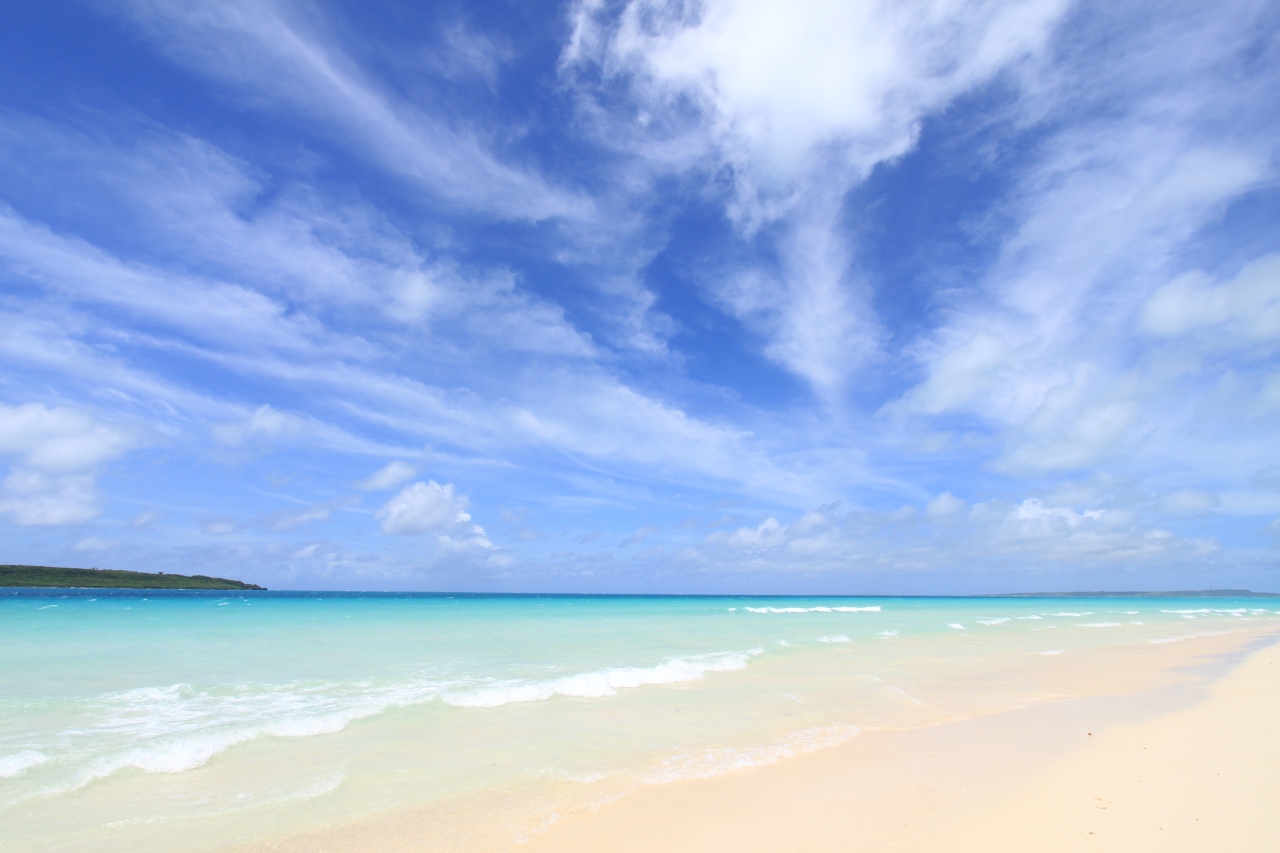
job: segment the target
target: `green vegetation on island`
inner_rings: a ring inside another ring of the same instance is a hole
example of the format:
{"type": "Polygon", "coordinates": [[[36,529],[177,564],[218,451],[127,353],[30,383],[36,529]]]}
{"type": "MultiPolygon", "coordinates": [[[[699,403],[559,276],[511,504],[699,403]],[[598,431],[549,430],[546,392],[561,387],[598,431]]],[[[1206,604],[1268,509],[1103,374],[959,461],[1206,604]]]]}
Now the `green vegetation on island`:
{"type": "Polygon", "coordinates": [[[175,589],[240,590],[263,590],[263,587],[238,581],[199,575],[189,576],[159,573],[146,573],[129,571],[10,565],[0,565],[0,587],[81,588],[175,589]]]}

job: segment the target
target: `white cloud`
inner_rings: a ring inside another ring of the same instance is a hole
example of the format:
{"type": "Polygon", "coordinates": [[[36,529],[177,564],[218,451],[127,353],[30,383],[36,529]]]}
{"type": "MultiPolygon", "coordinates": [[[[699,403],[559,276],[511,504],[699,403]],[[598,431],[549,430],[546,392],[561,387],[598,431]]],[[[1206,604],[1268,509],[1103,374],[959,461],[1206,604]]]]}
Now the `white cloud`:
{"type": "MultiPolygon", "coordinates": [[[[499,161],[476,128],[455,129],[376,84],[335,42],[320,35],[328,29],[312,9],[286,2],[176,2],[172,0],[129,0],[118,5],[175,61],[240,88],[253,106],[281,107],[318,122],[319,126],[400,177],[411,180],[446,201],[501,216],[535,219],[583,212],[586,203],[536,175],[499,161]]],[[[462,42],[469,51],[473,42],[462,42]]]]}
{"type": "Polygon", "coordinates": [[[925,509],[926,515],[934,519],[941,519],[955,516],[963,512],[968,506],[967,502],[955,496],[949,492],[944,492],[929,502],[925,509]]]}
{"type": "Polygon", "coordinates": [[[215,439],[223,444],[234,447],[239,447],[252,440],[263,440],[273,442],[292,439],[304,430],[305,419],[275,409],[266,403],[256,409],[241,422],[216,425],[212,430],[215,439]]]}
{"type": "MultiPolygon", "coordinates": [[[[1202,465],[1202,475],[1216,476],[1225,458],[1216,451],[1202,454],[1209,436],[1225,438],[1226,420],[1211,417],[1229,406],[1248,407],[1243,390],[1213,409],[1199,406],[1215,380],[1200,375],[1205,351],[1257,354],[1271,332],[1273,300],[1266,292],[1277,268],[1269,257],[1248,265],[1231,283],[1214,285],[1201,273],[1180,274],[1189,246],[1211,228],[1231,202],[1274,178],[1268,153],[1273,139],[1236,112],[1249,101],[1223,98],[1222,87],[1232,87],[1233,38],[1198,39],[1189,46],[1178,29],[1188,22],[1163,21],[1160,26],[1176,31],[1147,38],[1133,55],[1105,57],[1097,89],[1057,81],[1024,108],[1065,119],[1063,129],[1050,136],[1021,179],[1020,191],[1003,211],[1016,225],[1002,241],[999,258],[979,284],[955,296],[942,324],[911,347],[924,370],[920,381],[884,411],[894,416],[976,420],[1001,449],[994,464],[1000,471],[1016,475],[1108,465],[1202,465]],[[1243,132],[1227,140],[1205,126],[1205,115],[1228,109],[1221,121],[1239,122],[1243,132]],[[1102,118],[1074,119],[1102,103],[1108,105],[1102,118]],[[1155,110],[1152,98],[1170,108],[1155,110]]],[[[1226,25],[1206,10],[1205,26],[1226,25]]]]}
{"type": "Polygon", "coordinates": [[[135,440],[132,433],[118,426],[101,423],[82,410],[69,407],[47,407],[41,404],[31,403],[12,407],[0,405],[0,454],[21,454],[23,466],[51,474],[85,472],[123,453],[135,440]]]}
{"type": "Polygon", "coordinates": [[[1215,495],[1204,491],[1192,489],[1180,489],[1162,496],[1159,503],[1165,511],[1176,514],[1195,515],[1204,514],[1218,507],[1219,501],[1215,495]]]}
{"type": "Polygon", "coordinates": [[[291,530],[297,527],[314,522],[328,520],[331,516],[334,508],[332,504],[315,504],[296,511],[287,511],[270,514],[265,520],[269,529],[277,531],[291,530]]]}
{"type": "Polygon", "coordinates": [[[453,542],[474,544],[490,548],[484,529],[472,523],[471,515],[467,511],[470,501],[464,496],[456,495],[453,483],[441,485],[433,480],[425,482],[416,482],[406,487],[388,501],[375,515],[383,532],[398,535],[411,535],[434,533],[453,542]]]}
{"type": "Polygon", "coordinates": [[[19,525],[59,525],[84,523],[100,514],[102,505],[95,486],[96,470],[104,463],[118,457],[138,441],[135,433],[119,426],[100,422],[82,410],[69,407],[48,407],[34,402],[13,407],[0,405],[0,455],[11,454],[17,457],[0,486],[0,510],[19,525]]]}
{"type": "Polygon", "coordinates": [[[638,529],[618,543],[618,547],[625,547],[645,541],[650,535],[660,532],[662,528],[657,525],[647,525],[638,529]]]}
{"type": "Polygon", "coordinates": [[[101,552],[109,550],[117,546],[119,542],[115,540],[106,540],[96,536],[89,536],[77,542],[71,549],[76,552],[101,552]]]}
{"type": "Polygon", "coordinates": [[[1039,49],[1067,4],[1056,0],[957,3],[938,0],[899,3],[827,0],[803,0],[783,6],[764,0],[712,0],[694,7],[666,0],[633,0],[613,25],[599,2],[580,3],[576,15],[576,35],[565,56],[567,65],[595,59],[610,73],[631,72],[648,109],[674,108],[684,95],[701,107],[725,159],[749,171],[738,178],[741,190],[788,190],[793,181],[829,157],[850,163],[859,174],[912,146],[920,117],[1014,61],[1039,49]]]}
{"type": "Polygon", "coordinates": [[[102,508],[94,477],[87,475],[51,475],[35,471],[19,469],[12,471],[0,484],[0,512],[8,515],[18,525],[75,525],[89,521],[101,514],[102,508]]]}
{"type": "Polygon", "coordinates": [[[416,466],[402,460],[394,460],[385,466],[372,473],[367,477],[354,483],[356,488],[362,491],[382,491],[390,489],[415,476],[417,472],[416,466]]]}
{"type": "Polygon", "coordinates": [[[1156,291],[1145,305],[1141,316],[1144,329],[1154,335],[1169,337],[1204,331],[1214,334],[1213,349],[1237,349],[1252,343],[1280,338],[1280,254],[1271,254],[1248,263],[1233,280],[1218,284],[1200,271],[1188,272],[1156,291]]]}
{"type": "Polygon", "coordinates": [[[1203,559],[1220,549],[1214,540],[1188,539],[1161,528],[1129,510],[1062,506],[1032,496],[1017,503],[995,500],[971,506],[944,493],[948,510],[946,514],[856,511],[840,515],[810,513],[787,526],[771,516],[758,526],[718,532],[705,538],[698,562],[725,570],[791,573],[797,571],[945,571],[982,568],[1039,572],[1053,567],[1076,570],[1115,565],[1158,565],[1162,571],[1203,559]],[[828,522],[815,527],[809,517],[816,515],[828,522]]]}
{"type": "Polygon", "coordinates": [[[731,532],[719,531],[708,536],[705,541],[714,544],[723,544],[731,548],[753,551],[776,547],[785,541],[786,533],[776,518],[769,517],[756,527],[743,527],[731,532]]]}
{"type": "MultiPolygon", "coordinates": [[[[1041,49],[1067,6],[1066,0],[894,1],[806,0],[782,5],[766,0],[715,0],[695,5],[669,0],[632,0],[616,18],[611,5],[585,0],[575,10],[573,36],[561,64],[571,78],[586,67],[629,82],[637,101],[620,106],[604,131],[611,139],[641,140],[627,145],[659,167],[723,172],[731,177],[734,192],[727,211],[750,240],[768,223],[781,222],[766,241],[778,263],[733,273],[711,283],[720,304],[766,338],[765,354],[811,384],[820,397],[835,402],[851,373],[877,356],[883,334],[843,233],[843,194],[881,164],[914,147],[923,117],[1041,49]],[[685,152],[673,162],[672,148],[685,152]]],[[[579,87],[589,89],[591,77],[577,76],[579,87]]]]}

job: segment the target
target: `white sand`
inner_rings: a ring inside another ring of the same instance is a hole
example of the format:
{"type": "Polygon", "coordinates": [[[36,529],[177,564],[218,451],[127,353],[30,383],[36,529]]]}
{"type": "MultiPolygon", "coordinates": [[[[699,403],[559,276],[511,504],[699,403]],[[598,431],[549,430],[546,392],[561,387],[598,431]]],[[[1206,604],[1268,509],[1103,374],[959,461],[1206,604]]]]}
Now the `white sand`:
{"type": "MultiPolygon", "coordinates": [[[[839,747],[712,779],[649,787],[597,811],[568,818],[529,843],[513,848],[521,853],[715,853],[818,853],[869,850],[960,851],[1280,851],[1280,644],[1255,652],[1204,692],[1186,687],[1141,695],[1082,698],[920,730],[868,732],[839,747]]],[[[1196,641],[1206,656],[1227,648],[1207,639],[1196,641]]]]}

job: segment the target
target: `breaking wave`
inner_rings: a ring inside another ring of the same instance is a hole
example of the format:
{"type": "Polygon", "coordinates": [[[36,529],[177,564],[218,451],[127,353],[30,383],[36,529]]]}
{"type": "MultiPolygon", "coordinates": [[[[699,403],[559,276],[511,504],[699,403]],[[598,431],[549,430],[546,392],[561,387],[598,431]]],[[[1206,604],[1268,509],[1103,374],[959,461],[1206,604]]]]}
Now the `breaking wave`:
{"type": "Polygon", "coordinates": [[[515,680],[490,684],[482,687],[446,692],[441,699],[447,704],[460,707],[493,707],[514,703],[545,700],[557,695],[578,698],[596,698],[615,695],[619,689],[653,685],[682,683],[700,679],[710,672],[738,670],[746,667],[750,657],[764,653],[762,647],[745,651],[718,653],[685,658],[674,658],[652,667],[612,667],[590,672],[537,681],[515,680]]]}

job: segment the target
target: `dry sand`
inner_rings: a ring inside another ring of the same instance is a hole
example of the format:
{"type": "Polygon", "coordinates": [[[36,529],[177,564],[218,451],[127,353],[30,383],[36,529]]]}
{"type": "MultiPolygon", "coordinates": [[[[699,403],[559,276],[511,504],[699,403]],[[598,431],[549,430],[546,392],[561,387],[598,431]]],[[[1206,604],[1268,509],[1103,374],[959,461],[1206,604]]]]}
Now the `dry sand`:
{"type": "MultiPolygon", "coordinates": [[[[1280,851],[1280,645],[1266,645],[1245,657],[1206,687],[1203,678],[1137,695],[1080,698],[918,730],[866,732],[841,746],[712,779],[648,787],[597,811],[569,817],[515,851],[522,853],[716,853],[819,853],[869,850],[958,851],[1280,851]]],[[[1228,647],[1197,639],[1206,661],[1228,647]]]]}

